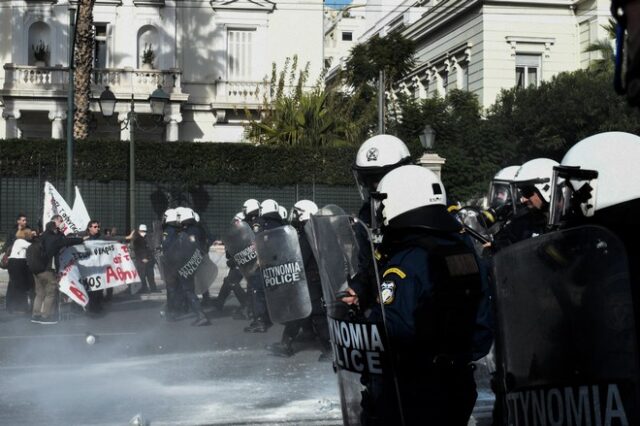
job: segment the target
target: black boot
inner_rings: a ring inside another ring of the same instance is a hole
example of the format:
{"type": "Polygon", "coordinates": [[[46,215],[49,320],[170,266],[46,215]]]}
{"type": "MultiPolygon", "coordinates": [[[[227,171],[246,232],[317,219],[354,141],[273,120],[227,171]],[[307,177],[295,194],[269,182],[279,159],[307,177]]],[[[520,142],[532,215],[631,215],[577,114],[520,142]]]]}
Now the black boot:
{"type": "Polygon", "coordinates": [[[292,346],[291,341],[281,342],[275,343],[267,346],[267,350],[269,350],[272,355],[284,357],[290,357],[295,354],[292,346]]]}
{"type": "Polygon", "coordinates": [[[211,325],[211,323],[204,313],[203,311],[199,311],[196,320],[191,323],[192,326],[206,326],[211,325]]]}
{"type": "Polygon", "coordinates": [[[250,325],[244,328],[244,332],[253,333],[265,333],[271,325],[271,324],[264,320],[265,319],[258,318],[250,323],[250,325]]]}

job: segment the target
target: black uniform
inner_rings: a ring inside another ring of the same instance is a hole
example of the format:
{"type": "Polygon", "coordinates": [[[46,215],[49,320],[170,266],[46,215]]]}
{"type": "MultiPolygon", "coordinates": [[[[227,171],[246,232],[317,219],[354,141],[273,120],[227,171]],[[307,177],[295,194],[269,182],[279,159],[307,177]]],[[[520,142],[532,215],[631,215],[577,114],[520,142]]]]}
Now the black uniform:
{"type": "MultiPolygon", "coordinates": [[[[381,288],[392,360],[391,366],[382,377],[363,378],[368,391],[363,399],[363,424],[384,425],[397,423],[400,417],[399,400],[402,405],[402,414],[407,425],[430,424],[439,425],[466,426],[477,396],[471,361],[491,343],[485,341],[481,351],[474,347],[479,307],[483,292],[483,274],[472,247],[465,242],[459,234],[431,234],[426,231],[414,230],[410,233],[386,234],[381,250],[385,256],[381,288]]],[[[373,321],[382,321],[381,306],[373,306],[370,318],[373,321]]]]}

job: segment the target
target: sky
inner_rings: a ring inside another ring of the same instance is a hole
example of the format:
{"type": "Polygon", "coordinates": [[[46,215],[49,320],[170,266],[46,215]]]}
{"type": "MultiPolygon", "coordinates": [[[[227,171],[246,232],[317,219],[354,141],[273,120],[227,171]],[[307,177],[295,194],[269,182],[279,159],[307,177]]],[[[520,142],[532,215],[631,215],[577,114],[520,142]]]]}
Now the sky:
{"type": "Polygon", "coordinates": [[[325,0],[325,6],[330,7],[336,9],[340,9],[347,5],[351,3],[351,0],[325,0]]]}

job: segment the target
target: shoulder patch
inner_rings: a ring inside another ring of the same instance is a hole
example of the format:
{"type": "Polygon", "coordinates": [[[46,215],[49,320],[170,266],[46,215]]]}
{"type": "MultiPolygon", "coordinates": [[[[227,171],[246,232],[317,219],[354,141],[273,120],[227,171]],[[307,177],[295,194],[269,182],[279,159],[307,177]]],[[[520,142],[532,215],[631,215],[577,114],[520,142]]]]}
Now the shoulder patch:
{"type": "Polygon", "coordinates": [[[398,276],[402,279],[403,279],[406,277],[406,273],[404,272],[400,269],[396,267],[392,267],[388,269],[383,273],[383,278],[387,276],[387,275],[394,274],[398,276]]]}
{"type": "Polygon", "coordinates": [[[381,285],[381,295],[383,304],[387,305],[392,303],[395,299],[395,295],[396,285],[393,281],[384,281],[381,285]]]}

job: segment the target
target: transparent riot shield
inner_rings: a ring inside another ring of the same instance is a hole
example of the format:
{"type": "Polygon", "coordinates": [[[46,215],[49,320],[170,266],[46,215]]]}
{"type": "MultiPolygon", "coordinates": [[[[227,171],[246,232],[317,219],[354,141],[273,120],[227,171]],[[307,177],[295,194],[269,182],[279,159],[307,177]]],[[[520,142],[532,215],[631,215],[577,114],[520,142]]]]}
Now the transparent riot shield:
{"type": "Polygon", "coordinates": [[[302,255],[296,230],[291,226],[287,225],[262,232],[256,236],[256,249],[258,260],[264,283],[266,301],[271,320],[278,323],[283,323],[308,317],[311,313],[312,308],[302,255]]]}
{"type": "Polygon", "coordinates": [[[367,402],[362,400],[366,390],[364,384],[381,376],[386,365],[384,331],[382,324],[370,322],[357,307],[348,305],[340,300],[340,293],[347,289],[350,280],[358,271],[358,255],[360,250],[364,250],[368,256],[373,256],[370,247],[359,247],[353,228],[354,222],[346,215],[338,216],[312,216],[305,228],[312,246],[318,264],[330,331],[330,337],[334,354],[334,364],[337,373],[344,425],[360,425],[363,407],[367,402]]]}
{"type": "Polygon", "coordinates": [[[253,275],[258,271],[257,258],[257,253],[255,247],[255,234],[249,225],[244,222],[238,222],[232,224],[229,230],[223,240],[226,249],[237,265],[245,278],[253,275]]]}
{"type": "Polygon", "coordinates": [[[205,253],[202,262],[196,271],[195,276],[195,290],[196,294],[202,294],[206,292],[214,282],[217,276],[218,272],[218,268],[207,253],[205,253]]]}
{"type": "Polygon", "coordinates": [[[567,425],[640,425],[640,402],[638,388],[638,354],[628,267],[625,249],[617,237],[604,228],[585,226],[550,233],[515,244],[501,251],[494,259],[495,290],[499,331],[498,341],[499,363],[498,368],[506,394],[508,425],[562,424],[567,425]]]}
{"type": "Polygon", "coordinates": [[[488,230],[487,224],[483,217],[482,212],[479,208],[471,206],[463,207],[455,213],[455,216],[460,223],[464,226],[466,231],[471,235],[475,250],[478,255],[482,254],[484,249],[483,244],[491,241],[491,236],[488,230]]]}
{"type": "Polygon", "coordinates": [[[161,276],[162,281],[166,283],[163,265],[162,253],[161,246],[162,248],[163,233],[162,222],[157,220],[152,222],[152,236],[151,238],[153,254],[161,276]]]}

